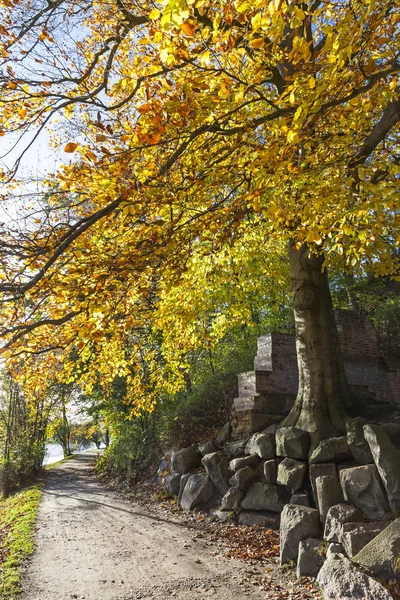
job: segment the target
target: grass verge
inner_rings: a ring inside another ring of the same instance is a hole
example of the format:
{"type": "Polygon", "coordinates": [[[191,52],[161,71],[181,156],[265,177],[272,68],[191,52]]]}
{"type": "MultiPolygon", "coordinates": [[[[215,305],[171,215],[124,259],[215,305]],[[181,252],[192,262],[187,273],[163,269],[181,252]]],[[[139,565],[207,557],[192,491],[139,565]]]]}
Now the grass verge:
{"type": "Polygon", "coordinates": [[[72,454],[58,461],[44,466],[45,470],[49,470],[77,456],[77,454],[72,454]]]}
{"type": "Polygon", "coordinates": [[[34,549],[34,530],[41,494],[41,490],[39,484],[24,489],[10,496],[6,499],[0,499],[0,599],[15,600],[20,590],[20,581],[22,562],[34,549]]]}

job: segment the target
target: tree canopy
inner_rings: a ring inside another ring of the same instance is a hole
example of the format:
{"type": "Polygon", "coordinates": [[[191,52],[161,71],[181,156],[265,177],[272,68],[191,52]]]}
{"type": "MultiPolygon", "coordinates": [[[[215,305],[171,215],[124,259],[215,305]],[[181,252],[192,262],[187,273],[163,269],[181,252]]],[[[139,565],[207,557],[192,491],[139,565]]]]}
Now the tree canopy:
{"type": "MultiPolygon", "coordinates": [[[[21,159],[43,127],[49,130],[55,148],[63,147],[67,161],[42,183],[43,196],[20,201],[14,219],[4,224],[0,240],[2,276],[2,335],[5,341],[4,355],[31,391],[45,388],[49,373],[67,381],[78,377],[91,389],[99,380],[107,387],[116,375],[126,376],[133,406],[151,407],[161,389],[171,391],[184,383],[184,352],[203,339],[215,340],[224,331],[224,319],[250,320],[252,310],[242,310],[245,293],[259,298],[271,281],[278,297],[287,278],[286,243],[297,249],[306,246],[325,258],[325,265],[366,269],[378,275],[399,275],[398,147],[399,95],[399,15],[392,0],[241,0],[223,2],[196,0],[77,2],[73,0],[0,0],[0,85],[0,136],[17,135],[21,159]],[[196,297],[203,299],[202,310],[212,314],[210,331],[202,329],[196,297]],[[227,302],[223,290],[229,286],[236,291],[227,302]]],[[[11,170],[3,169],[2,179],[9,188],[2,202],[16,201],[19,159],[11,170]]]]}

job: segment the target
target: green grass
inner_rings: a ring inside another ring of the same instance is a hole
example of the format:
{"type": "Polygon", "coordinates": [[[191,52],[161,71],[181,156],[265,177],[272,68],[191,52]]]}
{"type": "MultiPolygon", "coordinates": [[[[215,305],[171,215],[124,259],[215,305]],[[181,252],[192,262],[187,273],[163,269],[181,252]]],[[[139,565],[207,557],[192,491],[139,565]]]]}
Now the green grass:
{"type": "Polygon", "coordinates": [[[78,455],[76,454],[72,454],[58,461],[51,464],[45,466],[45,469],[48,470],[61,464],[67,461],[76,456],[78,455]]]}
{"type": "Polygon", "coordinates": [[[10,600],[16,598],[20,590],[20,581],[22,561],[34,551],[34,540],[35,524],[41,496],[40,486],[36,485],[24,489],[10,496],[6,499],[0,499],[0,598],[10,600]]]}

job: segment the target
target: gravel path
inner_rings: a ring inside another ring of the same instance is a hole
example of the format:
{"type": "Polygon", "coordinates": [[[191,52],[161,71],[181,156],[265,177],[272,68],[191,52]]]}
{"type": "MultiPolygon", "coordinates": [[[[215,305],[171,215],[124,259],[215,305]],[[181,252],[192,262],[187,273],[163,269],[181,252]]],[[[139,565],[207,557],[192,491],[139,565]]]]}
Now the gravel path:
{"type": "Polygon", "coordinates": [[[260,600],[265,598],[265,593],[246,579],[248,567],[244,563],[211,555],[213,548],[207,540],[196,539],[196,532],[184,523],[159,516],[138,505],[128,503],[100,485],[91,469],[97,452],[85,452],[50,470],[46,477],[37,525],[36,549],[24,572],[22,600],[139,600],[143,599],[162,600],[176,599],[189,600],[222,600],[243,599],[260,600]]]}

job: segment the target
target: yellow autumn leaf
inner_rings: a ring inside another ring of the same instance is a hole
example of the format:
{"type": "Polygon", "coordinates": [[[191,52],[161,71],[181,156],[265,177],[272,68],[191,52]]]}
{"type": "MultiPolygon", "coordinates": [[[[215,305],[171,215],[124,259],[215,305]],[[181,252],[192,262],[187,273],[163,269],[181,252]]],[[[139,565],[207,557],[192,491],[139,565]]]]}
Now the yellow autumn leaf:
{"type": "Polygon", "coordinates": [[[264,46],[265,44],[265,39],[263,38],[255,38],[250,41],[250,46],[255,49],[258,49],[264,46]]]}
{"type": "Polygon", "coordinates": [[[157,8],[154,8],[149,14],[149,19],[153,20],[157,20],[160,16],[161,13],[160,12],[157,8]]]}
{"type": "Polygon", "coordinates": [[[27,113],[27,112],[26,108],[23,108],[18,110],[18,113],[21,118],[25,118],[25,117],[27,113]]]}

